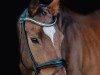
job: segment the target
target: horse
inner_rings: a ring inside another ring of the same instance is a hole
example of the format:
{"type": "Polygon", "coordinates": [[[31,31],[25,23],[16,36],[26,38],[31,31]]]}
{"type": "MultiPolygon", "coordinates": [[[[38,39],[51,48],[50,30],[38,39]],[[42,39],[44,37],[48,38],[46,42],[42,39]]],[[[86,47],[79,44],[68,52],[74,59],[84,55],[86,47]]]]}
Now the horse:
{"type": "Polygon", "coordinates": [[[49,6],[53,5],[51,4],[57,2],[56,10],[58,11],[58,1],[55,0],[50,3],[50,5],[46,4],[42,4],[41,0],[32,0],[30,3],[29,7],[25,9],[25,10],[21,15],[19,18],[18,23],[18,28],[19,38],[20,50],[20,54],[21,56],[19,65],[21,72],[22,75],[66,75],[66,68],[65,70],[66,65],[65,60],[62,58],[61,53],[61,48],[60,50],[61,42],[63,37],[61,33],[57,28],[58,27],[57,25],[59,21],[58,20],[56,16],[57,14],[57,12],[55,12],[49,13],[48,8],[50,8],[49,6]],[[58,40],[59,38],[59,42],[58,40]]]}
{"type": "MultiPolygon", "coordinates": [[[[54,19],[53,24],[47,24],[51,22],[51,18],[46,17],[45,22],[46,24],[43,23],[45,19],[41,18],[40,19],[41,13],[39,17],[38,16],[36,17],[36,14],[40,12],[39,7],[39,3],[37,2],[32,2],[31,6],[29,8],[29,14],[38,20],[43,22],[39,23],[32,18],[26,18],[26,20],[28,20],[27,24],[25,24],[26,26],[26,30],[28,41],[29,47],[32,53],[33,56],[34,54],[35,60],[39,63],[43,63],[44,61],[46,62],[41,56],[41,59],[38,55],[42,54],[43,57],[44,54],[48,62],[48,59],[57,58],[60,57],[65,63],[65,69],[60,69],[63,71],[59,72],[61,73],[57,72],[57,75],[100,75],[100,60],[99,56],[100,52],[100,14],[100,10],[95,11],[85,15],[77,13],[67,8],[63,5],[64,0],[53,0],[47,7],[46,6],[44,11],[45,11],[44,15],[48,15],[49,13],[49,17],[51,15],[54,19]],[[29,26],[34,23],[37,25],[34,28],[33,25],[30,27],[29,26]],[[37,43],[37,42],[43,44],[43,46],[36,44],[37,43]],[[33,38],[35,34],[35,38],[30,40],[31,35],[33,38]],[[50,29],[48,28],[46,30],[45,25],[46,27],[50,27],[50,29]],[[34,51],[33,49],[40,49],[34,51]],[[35,44],[34,44],[30,41],[33,41],[35,44]],[[33,23],[29,23],[29,21],[32,22],[33,23]],[[55,21],[57,23],[54,25],[55,21]],[[45,49],[44,51],[43,53],[43,49],[45,49]],[[53,55],[49,54],[52,53],[53,55]],[[37,4],[36,6],[34,5],[37,4]],[[38,12],[36,11],[39,10],[38,12]],[[41,27],[42,24],[42,29],[41,27]],[[38,52],[41,51],[40,53],[38,52]],[[67,68],[66,66],[67,64],[67,68]],[[65,72],[66,70],[66,74],[65,72]],[[37,26],[38,25],[40,26],[37,26]],[[47,31],[49,32],[46,32],[47,31]],[[56,54],[56,57],[55,56],[56,54]],[[48,57],[49,55],[49,58],[48,57]],[[52,56],[54,57],[51,57],[52,56]]],[[[42,73],[47,75],[51,75],[52,71],[54,72],[54,67],[50,69],[50,68],[43,69],[44,71],[39,74],[41,74],[42,73]]],[[[23,50],[23,56],[22,54],[24,64],[26,65],[28,64],[30,60],[28,58],[25,53],[25,50],[21,49],[23,50]]],[[[25,68],[24,66],[23,72],[27,75],[31,75],[32,74],[27,74],[28,71],[25,70],[25,68]]],[[[25,66],[30,69],[30,66],[32,67],[32,65],[28,66],[25,66]]],[[[22,27],[18,27],[20,32],[21,29],[20,28],[22,27]]],[[[25,42],[22,41],[22,46],[25,42]]],[[[20,65],[21,69],[23,64],[20,65]]],[[[19,26],[21,26],[20,24],[19,26]]]]}

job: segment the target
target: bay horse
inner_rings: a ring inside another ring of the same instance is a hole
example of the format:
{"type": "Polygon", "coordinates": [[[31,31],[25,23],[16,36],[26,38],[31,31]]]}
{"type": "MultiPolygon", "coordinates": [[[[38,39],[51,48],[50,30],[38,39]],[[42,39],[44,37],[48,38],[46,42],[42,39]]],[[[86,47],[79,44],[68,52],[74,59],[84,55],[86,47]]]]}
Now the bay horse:
{"type": "MultiPolygon", "coordinates": [[[[64,67],[58,71],[57,71],[56,75],[100,75],[100,57],[99,59],[100,50],[100,10],[98,10],[89,14],[85,15],[80,14],[72,11],[64,6],[61,0],[52,0],[52,1],[48,6],[44,7],[43,7],[45,12],[44,12],[41,14],[39,14],[39,12],[44,10],[40,9],[39,1],[37,0],[35,4],[34,0],[33,0],[30,5],[28,10],[28,14],[31,14],[27,17],[30,17],[30,15],[34,17],[34,19],[29,18],[23,19],[26,21],[25,24],[25,29],[26,35],[27,40],[25,38],[25,34],[24,36],[21,36],[21,35],[23,32],[21,28],[24,28],[19,24],[18,23],[18,28],[20,32],[20,33],[20,37],[24,37],[20,39],[21,41],[21,50],[22,60],[20,64],[20,68],[23,74],[24,75],[34,75],[33,71],[32,70],[32,65],[26,53],[25,49],[29,48],[31,52],[34,57],[35,61],[39,64],[46,62],[50,60],[52,61],[52,59],[56,63],[55,59],[58,58],[60,58],[63,62],[65,66],[65,69],[64,67]],[[28,45],[25,45],[23,44],[27,41],[28,43],[29,47],[26,46],[28,45]],[[53,23],[50,23],[52,21],[51,16],[53,19],[53,23]],[[49,22],[49,26],[48,25],[49,22]],[[66,66],[67,64],[67,68],[66,66]]],[[[58,66],[54,67],[46,67],[45,69],[41,69],[41,72],[38,73],[41,75],[52,75],[53,72],[56,71],[56,70],[58,66]]],[[[62,67],[62,63],[60,63],[61,65],[62,67]]]]}

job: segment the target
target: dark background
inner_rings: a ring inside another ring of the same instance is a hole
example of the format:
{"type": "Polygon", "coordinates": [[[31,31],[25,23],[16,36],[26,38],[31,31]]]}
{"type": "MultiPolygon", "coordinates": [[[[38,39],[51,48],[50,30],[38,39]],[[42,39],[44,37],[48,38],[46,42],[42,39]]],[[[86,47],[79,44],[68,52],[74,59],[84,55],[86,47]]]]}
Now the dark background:
{"type": "Polygon", "coordinates": [[[1,45],[0,43],[0,74],[3,75],[20,75],[19,66],[18,68],[19,58],[19,45],[18,41],[17,28],[16,24],[19,16],[22,12],[28,5],[30,0],[1,0],[0,3],[0,39],[1,37],[0,41],[1,45]]]}
{"type": "Polygon", "coordinates": [[[71,10],[81,14],[88,14],[96,10],[100,9],[100,4],[99,0],[62,0],[64,6],[65,6],[71,10]]]}
{"type": "MultiPolygon", "coordinates": [[[[0,21],[1,19],[0,29],[2,33],[0,34],[1,36],[1,44],[0,48],[1,46],[0,50],[1,52],[0,51],[1,55],[0,53],[1,56],[0,57],[2,57],[0,63],[1,61],[1,65],[0,68],[2,73],[4,73],[1,75],[20,75],[20,72],[18,67],[19,59],[19,47],[17,31],[16,24],[19,16],[22,12],[28,5],[30,1],[30,0],[6,0],[8,1],[3,0],[5,1],[3,2],[4,1],[0,2],[2,5],[0,7],[1,7],[0,12],[1,12],[0,16],[1,14],[0,19],[1,17],[0,21]]],[[[85,14],[91,13],[92,12],[100,8],[100,6],[99,8],[100,2],[96,0],[85,0],[87,1],[83,0],[61,0],[64,1],[64,5],[68,8],[78,13],[85,14]]]]}

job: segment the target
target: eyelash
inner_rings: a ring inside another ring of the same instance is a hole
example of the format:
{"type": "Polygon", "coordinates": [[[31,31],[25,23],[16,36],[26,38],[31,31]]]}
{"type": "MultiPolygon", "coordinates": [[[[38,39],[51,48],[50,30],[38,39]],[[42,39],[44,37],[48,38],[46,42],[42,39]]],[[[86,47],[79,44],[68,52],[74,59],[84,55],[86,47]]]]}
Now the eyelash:
{"type": "Polygon", "coordinates": [[[39,44],[39,42],[37,38],[31,38],[31,41],[36,44],[39,44]]]}

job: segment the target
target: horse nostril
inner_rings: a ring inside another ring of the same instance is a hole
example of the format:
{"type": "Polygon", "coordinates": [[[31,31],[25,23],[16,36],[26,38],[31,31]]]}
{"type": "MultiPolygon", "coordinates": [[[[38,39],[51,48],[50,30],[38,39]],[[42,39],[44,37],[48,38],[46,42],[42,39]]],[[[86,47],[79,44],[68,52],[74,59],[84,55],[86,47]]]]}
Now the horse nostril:
{"type": "Polygon", "coordinates": [[[39,42],[37,38],[31,38],[31,41],[36,44],[39,44],[39,42]]]}

